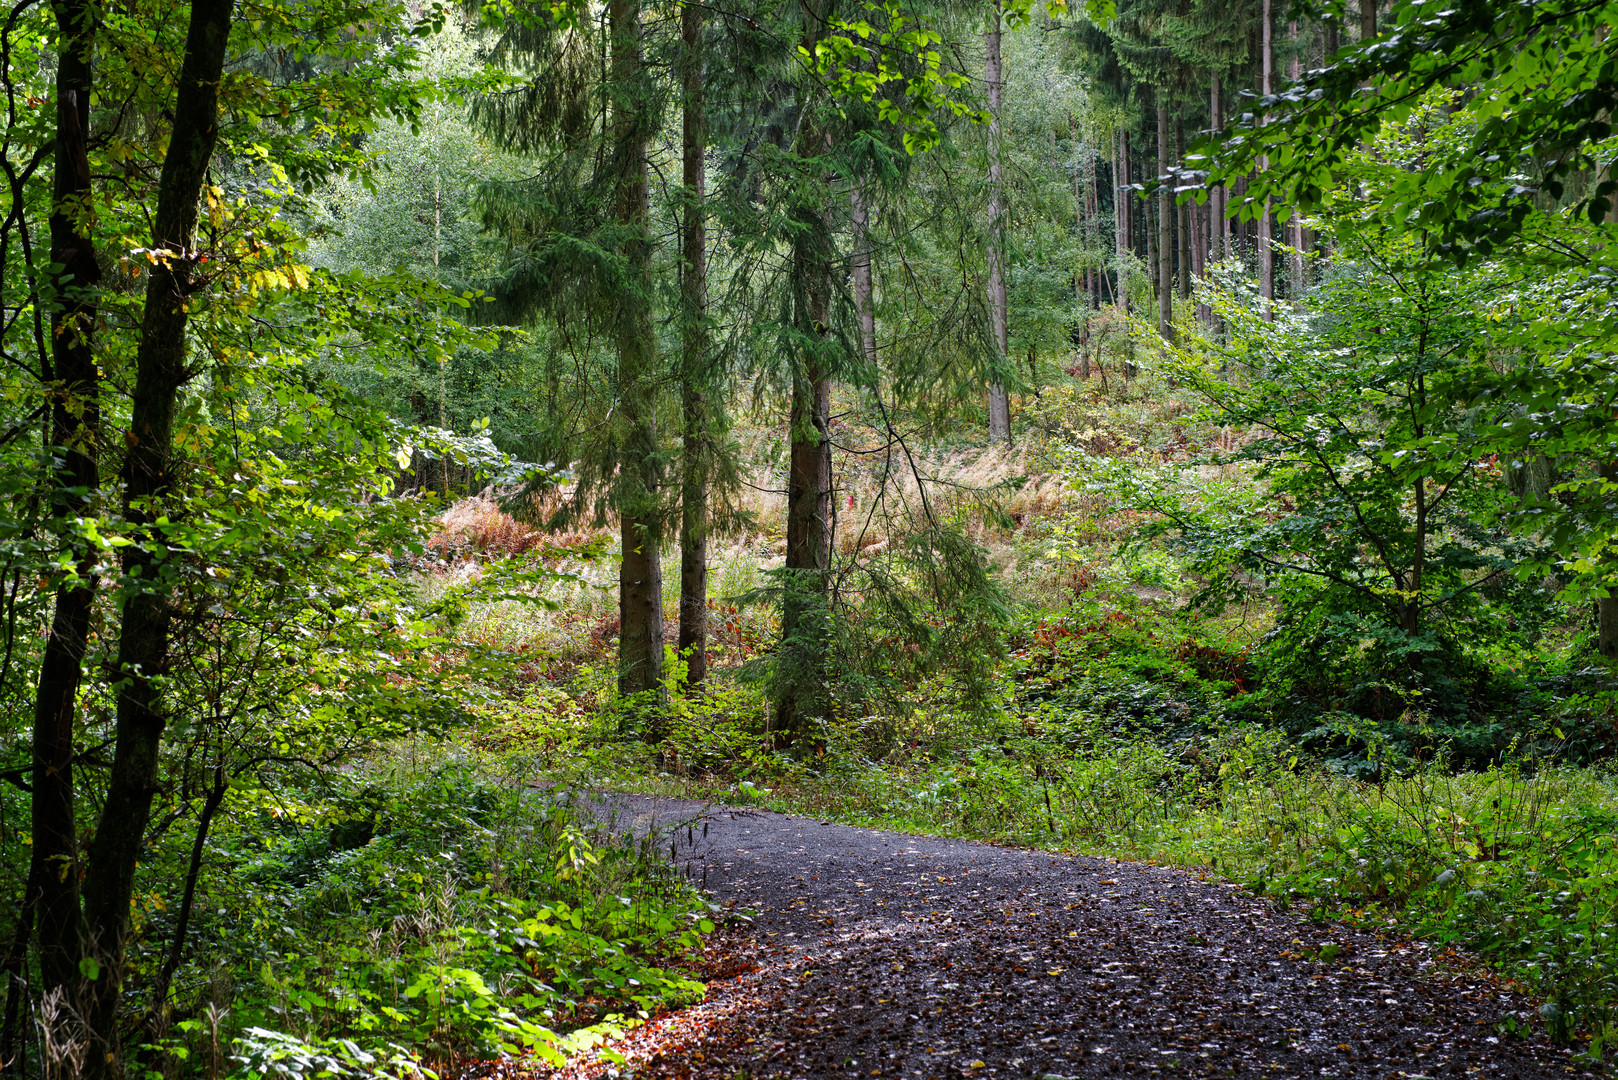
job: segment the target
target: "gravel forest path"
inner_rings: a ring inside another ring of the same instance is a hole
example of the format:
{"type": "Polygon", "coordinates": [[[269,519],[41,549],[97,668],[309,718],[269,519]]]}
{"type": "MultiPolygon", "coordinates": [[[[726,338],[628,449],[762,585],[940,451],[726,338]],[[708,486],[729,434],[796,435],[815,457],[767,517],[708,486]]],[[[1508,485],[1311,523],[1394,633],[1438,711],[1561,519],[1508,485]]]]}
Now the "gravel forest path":
{"type": "MultiPolygon", "coordinates": [[[[1388,941],[1335,924],[1318,927],[1228,885],[1179,870],[853,828],[774,813],[634,797],[623,808],[638,828],[670,827],[678,863],[728,911],[753,913],[750,928],[722,933],[712,950],[708,1001],[640,1027],[620,1046],[635,1077],[697,1078],[1186,1076],[1191,1077],[1555,1077],[1602,1075],[1574,1062],[1535,1026],[1528,1038],[1506,1035],[1499,1025],[1508,1011],[1531,1017],[1535,1004],[1477,972],[1462,973],[1418,943],[1388,941]]],[[[596,1063],[570,1070],[581,1077],[605,1075],[596,1063]]]]}

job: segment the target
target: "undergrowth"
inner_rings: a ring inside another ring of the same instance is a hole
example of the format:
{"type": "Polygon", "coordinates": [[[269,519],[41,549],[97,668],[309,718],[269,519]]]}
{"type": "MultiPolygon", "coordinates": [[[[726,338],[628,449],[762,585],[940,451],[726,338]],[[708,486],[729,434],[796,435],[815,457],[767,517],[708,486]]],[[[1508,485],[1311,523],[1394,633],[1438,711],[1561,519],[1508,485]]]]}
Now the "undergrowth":
{"type": "Polygon", "coordinates": [[[531,788],[514,775],[439,744],[412,744],[386,751],[341,774],[309,777],[271,799],[238,792],[210,844],[212,858],[229,871],[207,878],[193,918],[207,966],[183,968],[147,1057],[162,1076],[161,1062],[197,1061],[208,1076],[453,1075],[466,1062],[515,1053],[560,1063],[568,1053],[598,1044],[653,1012],[700,999],[703,990],[685,961],[712,927],[705,903],[659,856],[660,836],[633,834],[596,810],[584,792],[563,787],[531,788]]]}

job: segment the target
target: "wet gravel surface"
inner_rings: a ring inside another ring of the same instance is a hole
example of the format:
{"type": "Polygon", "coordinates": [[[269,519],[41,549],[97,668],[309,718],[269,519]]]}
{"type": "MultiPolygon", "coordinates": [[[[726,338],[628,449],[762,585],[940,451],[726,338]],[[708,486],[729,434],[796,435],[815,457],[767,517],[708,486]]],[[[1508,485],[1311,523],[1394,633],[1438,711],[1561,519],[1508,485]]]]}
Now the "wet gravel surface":
{"type": "Polygon", "coordinates": [[[1120,1075],[1394,1077],[1531,1077],[1599,1075],[1550,1044],[1537,1025],[1526,1038],[1508,1035],[1498,1026],[1508,1012],[1532,1017],[1535,1004],[1478,973],[1464,974],[1419,944],[1390,942],[1333,924],[1322,928],[1280,912],[1236,888],[1177,870],[1091,858],[1059,856],[834,825],[780,814],[636,799],[630,805],[641,826],[678,823],[671,842],[680,865],[729,912],[752,912],[750,929],[731,933],[716,953],[707,1021],[645,1028],[625,1045],[632,1075],[678,1077],[982,1076],[1105,1077],[1120,1075]]]}

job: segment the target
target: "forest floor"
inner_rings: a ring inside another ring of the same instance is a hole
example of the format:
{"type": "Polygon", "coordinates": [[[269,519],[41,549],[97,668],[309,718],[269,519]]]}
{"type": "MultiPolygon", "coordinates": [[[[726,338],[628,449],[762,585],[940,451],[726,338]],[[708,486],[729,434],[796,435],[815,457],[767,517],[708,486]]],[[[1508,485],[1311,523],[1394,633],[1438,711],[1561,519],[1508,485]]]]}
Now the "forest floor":
{"type": "Polygon", "coordinates": [[[875,831],[761,811],[635,797],[627,805],[637,828],[674,826],[674,857],[732,918],[709,946],[708,1000],[638,1027],[613,1049],[627,1061],[614,1065],[585,1053],[562,1075],[691,1078],[878,1076],[899,1077],[1314,1076],[1337,1077],[1530,1077],[1607,1075],[1552,1045],[1533,1019],[1536,1003],[1455,954],[1287,914],[1229,884],[1168,868],[875,831]]]}

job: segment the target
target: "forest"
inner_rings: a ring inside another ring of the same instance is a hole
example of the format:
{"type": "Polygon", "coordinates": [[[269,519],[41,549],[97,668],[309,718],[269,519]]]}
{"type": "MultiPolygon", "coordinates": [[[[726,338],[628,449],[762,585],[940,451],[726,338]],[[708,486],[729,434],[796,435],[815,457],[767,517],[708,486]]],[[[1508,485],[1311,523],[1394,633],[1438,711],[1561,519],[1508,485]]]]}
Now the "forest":
{"type": "Polygon", "coordinates": [[[1247,1075],[1320,1075],[1604,1075],[1618,1044],[1618,55],[1614,0],[7,0],[1,25],[0,248],[0,1077],[123,1078],[1247,1075]],[[1414,998],[1371,957],[1422,955],[1424,986],[1483,986],[1468,1034],[1438,1037],[1444,1008],[1390,1035],[1308,1036],[1309,1023],[1158,1049],[1095,1045],[1131,1008],[1029,1032],[973,1035],[968,1015],[1002,1001],[1054,1009],[1141,977],[1176,1001],[1221,960],[1214,929],[1173,930],[1174,964],[1139,968],[1126,931],[1051,931],[1093,959],[1034,962],[1034,934],[999,907],[1008,959],[963,988],[970,954],[881,961],[935,980],[918,989],[849,988],[838,1011],[779,987],[750,1007],[722,989],[854,944],[809,862],[778,871],[804,898],[737,900],[741,854],[697,863],[736,828],[959,845],[920,895],[1023,851],[1030,881],[1095,881],[1066,911],[1114,896],[1161,921],[1157,889],[1206,887],[1286,931],[1254,969],[1303,973],[1294,1007],[1330,1027],[1333,979],[1388,980],[1386,1006],[1414,998]],[[715,1032],[656,1053],[634,1041],[717,1017],[715,1032]]]}

